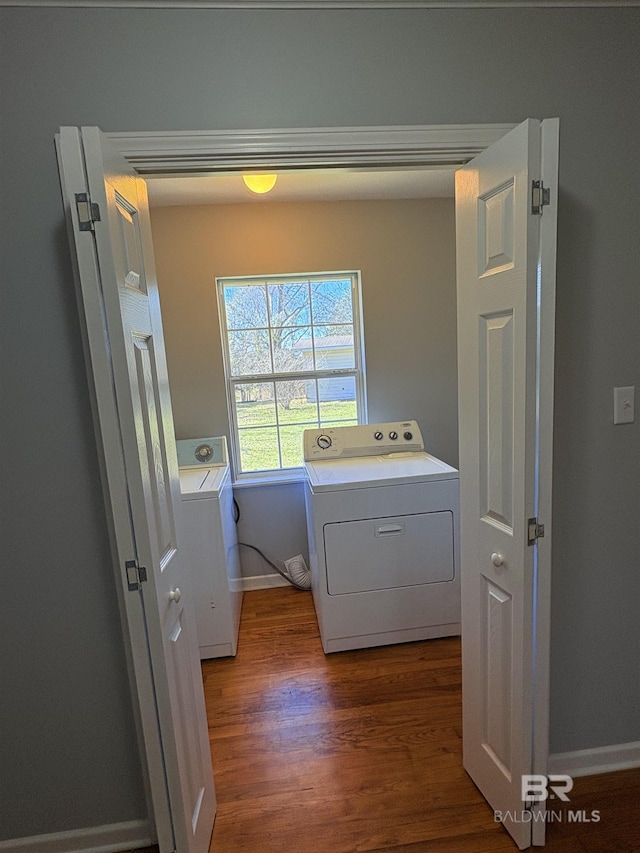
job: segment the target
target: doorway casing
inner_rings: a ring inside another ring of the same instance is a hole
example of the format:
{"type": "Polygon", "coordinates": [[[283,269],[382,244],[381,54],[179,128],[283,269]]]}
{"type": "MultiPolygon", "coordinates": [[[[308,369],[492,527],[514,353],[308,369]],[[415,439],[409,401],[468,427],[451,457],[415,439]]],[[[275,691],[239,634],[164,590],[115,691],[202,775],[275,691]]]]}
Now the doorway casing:
{"type": "Polygon", "coordinates": [[[210,174],[217,171],[239,171],[243,169],[348,168],[394,166],[463,165],[513,128],[514,124],[489,124],[485,125],[447,125],[392,127],[284,129],[280,130],[208,131],[106,133],[110,140],[141,176],[184,175],[210,174]]]}
{"type": "MultiPolygon", "coordinates": [[[[514,125],[491,124],[356,128],[324,128],[271,130],[111,133],[106,135],[141,177],[188,176],[255,169],[359,168],[463,165],[512,129],[514,125]]],[[[534,692],[534,753],[537,768],[546,768],[548,753],[548,706],[551,544],[548,536],[538,543],[538,584],[536,606],[536,643],[535,676],[542,689],[534,692]]],[[[539,422],[539,513],[549,526],[551,519],[552,441],[553,424],[548,412],[552,412],[554,306],[543,301],[540,308],[539,371],[543,381],[538,390],[539,422]]],[[[136,706],[141,706],[145,701],[140,684],[131,683],[136,706]]],[[[131,637],[138,633],[141,626],[128,625],[125,632],[131,637]]],[[[545,228],[556,224],[542,221],[541,239],[545,228]]]]}

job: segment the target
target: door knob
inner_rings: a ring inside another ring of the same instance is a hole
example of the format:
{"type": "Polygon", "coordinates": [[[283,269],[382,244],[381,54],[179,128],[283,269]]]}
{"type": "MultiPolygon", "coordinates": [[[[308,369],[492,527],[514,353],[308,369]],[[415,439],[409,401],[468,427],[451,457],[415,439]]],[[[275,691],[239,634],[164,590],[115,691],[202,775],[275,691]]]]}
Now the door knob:
{"type": "Polygon", "coordinates": [[[503,565],[504,561],[503,556],[498,553],[491,553],[491,561],[495,567],[499,567],[503,565]]]}
{"type": "Polygon", "coordinates": [[[175,602],[179,602],[181,598],[181,592],[179,586],[169,592],[169,599],[175,602]]]}

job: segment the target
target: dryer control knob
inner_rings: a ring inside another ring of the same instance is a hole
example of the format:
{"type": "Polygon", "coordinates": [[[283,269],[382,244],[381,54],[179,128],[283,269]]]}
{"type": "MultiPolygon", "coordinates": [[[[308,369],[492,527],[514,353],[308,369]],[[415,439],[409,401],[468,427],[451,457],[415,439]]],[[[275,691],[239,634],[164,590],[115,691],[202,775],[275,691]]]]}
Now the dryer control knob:
{"type": "Polygon", "coordinates": [[[391,431],[389,434],[389,439],[394,440],[396,440],[398,437],[398,433],[395,431],[391,431]]]}
{"type": "Polygon", "coordinates": [[[326,449],[330,448],[332,444],[332,440],[330,436],[322,434],[317,437],[316,442],[317,446],[322,449],[326,449]]]}
{"type": "Polygon", "coordinates": [[[382,432],[380,431],[376,431],[374,434],[374,438],[378,441],[382,440],[383,438],[384,437],[382,432]]]}
{"type": "Polygon", "coordinates": [[[403,436],[405,440],[410,441],[412,440],[413,436],[413,434],[409,431],[405,431],[403,436]]]}

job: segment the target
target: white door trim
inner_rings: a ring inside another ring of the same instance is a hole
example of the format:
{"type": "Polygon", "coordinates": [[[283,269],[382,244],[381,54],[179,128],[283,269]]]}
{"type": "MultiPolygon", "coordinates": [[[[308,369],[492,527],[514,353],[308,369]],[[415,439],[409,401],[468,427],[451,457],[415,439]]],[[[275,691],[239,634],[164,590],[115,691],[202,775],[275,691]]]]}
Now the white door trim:
{"type": "MultiPolygon", "coordinates": [[[[194,175],[216,171],[236,171],[248,168],[338,167],[389,165],[453,165],[465,163],[513,128],[515,124],[295,129],[271,130],[156,132],[120,132],[107,134],[120,152],[142,176],[194,175]]],[[[550,616],[549,599],[551,561],[550,540],[547,534],[539,550],[537,632],[540,653],[536,660],[536,674],[540,684],[548,684],[550,616]]],[[[541,312],[541,358],[546,379],[540,390],[540,402],[543,412],[553,400],[553,359],[554,287],[545,288],[541,312]]],[[[550,525],[553,419],[542,417],[540,424],[540,517],[550,525]]],[[[534,773],[547,773],[548,751],[548,696],[543,689],[543,701],[537,703],[535,710],[534,773]]],[[[542,223],[543,252],[545,229],[555,231],[557,187],[552,187],[552,208],[546,208],[542,223]]]]}
{"type": "Polygon", "coordinates": [[[440,165],[460,165],[467,162],[513,128],[515,124],[487,124],[483,125],[459,125],[313,128],[305,129],[108,133],[109,138],[120,152],[141,175],[194,174],[212,171],[236,171],[248,168],[320,167],[435,164],[440,165]]]}
{"type": "Polygon", "coordinates": [[[73,235],[78,213],[65,201],[73,188],[87,188],[80,137],[76,128],[69,131],[69,144],[63,148],[60,132],[55,138],[79,314],[83,335],[83,343],[106,515],[110,537],[110,546],[120,612],[137,737],[141,757],[146,799],[152,838],[156,843],[173,837],[169,803],[164,770],[164,755],[157,715],[154,678],[148,653],[147,631],[141,596],[126,594],[123,589],[121,573],[125,560],[136,552],[134,532],[130,519],[123,523],[123,508],[129,507],[128,484],[115,391],[111,354],[105,340],[104,311],[99,270],[96,263],[94,241],[75,241],[73,235]],[[73,158],[65,156],[71,149],[71,138],[77,154],[73,158]],[[80,267],[93,272],[91,279],[80,274],[80,267]]]}
{"type": "MultiPolygon", "coordinates": [[[[549,204],[544,207],[540,220],[538,300],[537,425],[539,439],[538,454],[538,517],[545,526],[545,535],[537,541],[537,564],[534,570],[536,621],[536,642],[534,659],[533,720],[533,772],[545,775],[549,772],[549,737],[550,651],[552,536],[553,414],[555,346],[556,258],[556,237],[557,231],[559,119],[546,119],[541,124],[541,179],[544,186],[550,188],[549,204]],[[554,275],[545,277],[545,270],[552,270],[554,275]]],[[[544,844],[545,824],[534,820],[532,824],[532,844],[536,846],[544,844]]],[[[543,804],[534,808],[545,810],[543,804]]]]}

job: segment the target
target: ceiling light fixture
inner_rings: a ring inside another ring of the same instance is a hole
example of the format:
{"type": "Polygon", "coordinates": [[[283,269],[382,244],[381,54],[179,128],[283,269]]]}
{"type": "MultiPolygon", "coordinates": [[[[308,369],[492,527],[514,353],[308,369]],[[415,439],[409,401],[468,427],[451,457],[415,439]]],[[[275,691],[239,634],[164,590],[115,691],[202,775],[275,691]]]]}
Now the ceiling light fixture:
{"type": "Polygon", "coordinates": [[[274,174],[250,174],[248,175],[243,175],[243,180],[248,189],[257,194],[264,194],[272,190],[275,185],[278,176],[274,174]]]}

